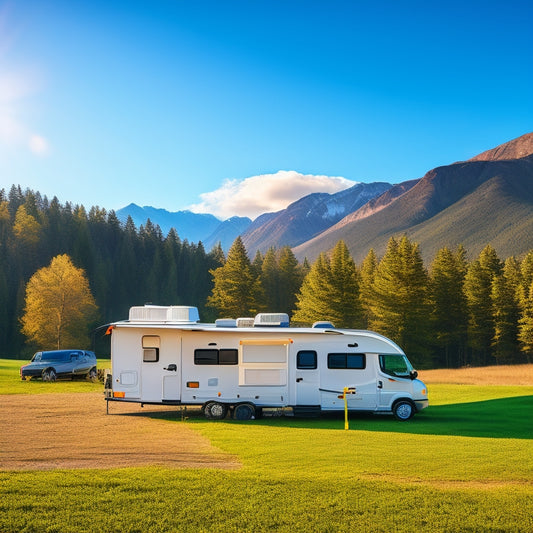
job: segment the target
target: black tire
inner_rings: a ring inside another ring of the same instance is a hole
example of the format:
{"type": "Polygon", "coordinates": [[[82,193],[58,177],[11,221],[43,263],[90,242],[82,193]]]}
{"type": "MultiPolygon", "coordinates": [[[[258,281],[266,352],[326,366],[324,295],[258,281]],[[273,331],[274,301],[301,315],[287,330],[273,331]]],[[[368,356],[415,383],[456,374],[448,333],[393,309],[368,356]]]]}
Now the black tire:
{"type": "Polygon", "coordinates": [[[412,418],[416,411],[414,404],[408,400],[400,400],[394,404],[393,409],[393,413],[396,419],[400,421],[407,421],[412,418]]]}
{"type": "Polygon", "coordinates": [[[255,418],[255,408],[253,404],[247,403],[242,403],[244,404],[239,404],[235,406],[233,413],[233,418],[236,420],[250,420],[255,418]]]}
{"type": "Polygon", "coordinates": [[[93,382],[96,382],[97,378],[97,371],[96,367],[94,367],[88,372],[87,377],[87,379],[93,382]]]}
{"type": "Polygon", "coordinates": [[[55,382],[57,379],[57,375],[54,369],[45,369],[42,373],[42,380],[46,382],[55,382]]]}
{"type": "Polygon", "coordinates": [[[221,420],[225,418],[227,414],[228,410],[228,405],[218,402],[211,402],[206,404],[204,409],[204,413],[206,418],[214,420],[221,420]]]}

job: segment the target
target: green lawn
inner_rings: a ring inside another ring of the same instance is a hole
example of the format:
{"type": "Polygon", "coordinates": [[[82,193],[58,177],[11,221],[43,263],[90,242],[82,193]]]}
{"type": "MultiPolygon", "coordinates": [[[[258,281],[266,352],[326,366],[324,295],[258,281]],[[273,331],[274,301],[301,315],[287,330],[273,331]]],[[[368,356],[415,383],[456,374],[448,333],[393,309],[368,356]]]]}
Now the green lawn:
{"type": "MultiPolygon", "coordinates": [[[[99,382],[95,383],[82,379],[72,380],[66,379],[51,383],[38,380],[29,380],[21,381],[19,368],[30,361],[26,361],[9,359],[0,359],[0,395],[11,394],[34,394],[54,392],[90,392],[103,390],[103,384],[99,382]]],[[[111,364],[109,359],[99,359],[97,363],[98,368],[110,368],[111,364]]]]}
{"type": "MultiPolygon", "coordinates": [[[[106,471],[0,472],[0,531],[101,532],[217,531],[371,531],[424,532],[487,531],[529,532],[533,531],[533,387],[509,387],[433,385],[430,389],[431,407],[406,424],[389,417],[351,416],[349,431],[345,431],[342,415],[317,419],[271,418],[245,422],[230,421],[206,421],[192,412],[184,423],[179,415],[157,420],[160,424],[186,424],[210,439],[213,445],[240,458],[242,468],[234,471],[157,468],[135,468],[106,471]]],[[[0,401],[10,401],[5,395],[0,401]]]]}

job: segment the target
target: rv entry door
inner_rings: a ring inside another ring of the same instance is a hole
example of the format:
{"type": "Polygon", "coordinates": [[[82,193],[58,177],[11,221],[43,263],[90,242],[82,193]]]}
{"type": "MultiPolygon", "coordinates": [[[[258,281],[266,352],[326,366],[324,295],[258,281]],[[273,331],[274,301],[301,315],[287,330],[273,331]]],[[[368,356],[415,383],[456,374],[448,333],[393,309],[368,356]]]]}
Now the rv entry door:
{"type": "Polygon", "coordinates": [[[317,352],[313,350],[299,350],[296,355],[296,370],[295,375],[296,381],[295,385],[296,391],[296,406],[316,406],[320,404],[320,394],[319,390],[320,382],[320,377],[318,367],[317,352]]]}
{"type": "Polygon", "coordinates": [[[181,339],[174,333],[166,332],[162,335],[146,335],[142,337],[143,356],[141,382],[142,400],[155,402],[168,401],[179,401],[181,396],[180,386],[181,356],[181,339]]]}

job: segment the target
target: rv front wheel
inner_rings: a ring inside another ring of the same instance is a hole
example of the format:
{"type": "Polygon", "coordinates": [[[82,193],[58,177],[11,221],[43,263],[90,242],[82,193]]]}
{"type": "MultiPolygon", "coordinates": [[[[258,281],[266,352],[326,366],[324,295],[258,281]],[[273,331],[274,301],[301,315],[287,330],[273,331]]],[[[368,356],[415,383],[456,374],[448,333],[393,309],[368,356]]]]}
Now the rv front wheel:
{"type": "Polygon", "coordinates": [[[255,407],[251,404],[246,403],[242,404],[239,404],[235,406],[233,413],[233,418],[236,420],[249,420],[255,418],[255,407]]]}
{"type": "Polygon", "coordinates": [[[227,405],[217,402],[211,402],[205,406],[204,412],[205,416],[209,419],[220,420],[226,418],[228,408],[227,405]]]}
{"type": "Polygon", "coordinates": [[[414,405],[410,401],[406,400],[402,400],[395,403],[393,409],[393,413],[397,420],[402,421],[406,421],[411,419],[415,412],[414,405]]]}

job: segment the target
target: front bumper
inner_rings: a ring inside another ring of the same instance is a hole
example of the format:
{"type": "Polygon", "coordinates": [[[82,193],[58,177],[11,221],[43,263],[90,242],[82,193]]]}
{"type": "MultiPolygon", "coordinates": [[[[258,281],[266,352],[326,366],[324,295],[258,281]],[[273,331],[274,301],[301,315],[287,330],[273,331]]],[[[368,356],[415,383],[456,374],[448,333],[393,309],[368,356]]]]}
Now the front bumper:
{"type": "Polygon", "coordinates": [[[428,407],[429,405],[429,401],[428,399],[424,399],[422,400],[416,400],[414,401],[417,412],[418,412],[428,407]]]}
{"type": "Polygon", "coordinates": [[[21,377],[22,378],[42,377],[42,369],[21,369],[20,373],[21,377]]]}

